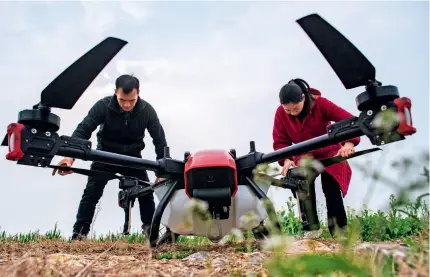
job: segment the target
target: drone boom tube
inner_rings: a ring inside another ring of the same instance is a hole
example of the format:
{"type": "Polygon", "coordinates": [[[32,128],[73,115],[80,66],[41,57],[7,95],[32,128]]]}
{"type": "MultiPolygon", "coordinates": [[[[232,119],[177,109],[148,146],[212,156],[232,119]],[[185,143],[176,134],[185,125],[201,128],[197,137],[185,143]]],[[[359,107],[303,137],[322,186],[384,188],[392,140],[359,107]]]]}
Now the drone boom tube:
{"type": "Polygon", "coordinates": [[[72,148],[68,148],[67,146],[63,146],[58,151],[57,155],[75,158],[97,162],[100,162],[105,164],[109,164],[117,166],[148,170],[153,171],[158,171],[160,168],[160,163],[157,161],[153,161],[140,158],[103,151],[90,149],[89,151],[83,151],[78,149],[72,148]]]}
{"type": "Polygon", "coordinates": [[[353,128],[341,133],[338,135],[333,137],[328,134],[323,135],[297,144],[292,145],[276,151],[268,153],[262,155],[261,159],[258,164],[275,162],[295,155],[314,150],[318,148],[324,147],[358,137],[364,135],[363,131],[358,128],[353,128]]]}

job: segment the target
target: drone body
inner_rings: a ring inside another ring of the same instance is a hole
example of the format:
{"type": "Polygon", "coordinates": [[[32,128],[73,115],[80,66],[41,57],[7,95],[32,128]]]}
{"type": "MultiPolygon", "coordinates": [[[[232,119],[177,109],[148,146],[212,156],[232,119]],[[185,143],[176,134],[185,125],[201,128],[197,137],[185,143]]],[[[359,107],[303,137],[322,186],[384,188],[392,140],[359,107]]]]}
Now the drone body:
{"type": "MultiPolygon", "coordinates": [[[[93,48],[64,71],[42,91],[40,102],[29,109],[21,111],[18,115],[18,121],[9,125],[2,146],[8,146],[7,159],[21,165],[59,168],[50,164],[54,156],[63,156],[109,164],[153,171],[167,180],[154,184],[138,180],[130,176],[117,176],[113,173],[82,169],[64,168],[81,174],[93,176],[101,174],[106,177],[129,181],[119,193],[120,206],[129,210],[133,200],[146,193],[155,193],[160,200],[153,217],[150,234],[150,245],[155,247],[161,222],[177,234],[207,236],[216,241],[235,228],[241,228],[240,218],[248,212],[253,212],[256,216],[253,227],[259,225],[265,218],[271,218],[274,211],[273,206],[263,206],[262,200],[269,198],[266,194],[270,186],[277,186],[303,192],[306,188],[305,179],[299,174],[287,177],[282,181],[266,176],[270,180],[269,184],[257,184],[255,180],[257,165],[276,162],[293,156],[307,153],[325,146],[332,145],[357,137],[366,136],[373,145],[384,145],[402,140],[415,133],[416,129],[412,126],[411,103],[407,97],[400,97],[397,87],[389,85],[384,86],[375,79],[375,68],[353,44],[317,14],[311,14],[296,21],[317,47],[347,89],[365,86],[365,90],[355,98],[359,115],[332,124],[327,127],[327,134],[268,153],[256,152],[254,141],[250,141],[250,152],[236,158],[236,151],[210,150],[200,151],[193,154],[186,153],[184,160],[172,159],[166,146],[164,158],[154,161],[98,150],[93,150],[91,141],[65,136],[61,136],[57,133],[60,128],[60,118],[52,112],[50,108],[71,109],[90,84],[103,69],[127,43],[120,39],[109,37],[93,48]],[[195,197],[207,203],[207,211],[215,223],[214,227],[193,217],[188,209],[195,197]],[[380,129],[375,123],[379,115],[388,110],[394,111],[398,118],[388,129],[380,129]],[[186,221],[191,215],[191,225],[187,226],[186,221]]],[[[339,156],[330,161],[326,161],[326,166],[343,160],[339,156]]]]}
{"type": "MultiPolygon", "coordinates": [[[[207,191],[208,195],[216,201],[224,201],[221,205],[213,205],[213,201],[207,201],[207,198],[196,198],[203,201],[202,203],[195,202],[187,194],[185,189],[179,189],[175,191],[165,209],[161,219],[161,224],[167,227],[176,234],[181,235],[204,236],[214,242],[218,241],[231,232],[233,228],[243,229],[244,228],[255,228],[267,217],[267,213],[261,201],[252,191],[247,185],[239,185],[235,196],[223,196],[219,198],[215,195],[218,193],[209,194],[214,191],[211,189],[207,191]],[[193,212],[193,210],[203,209],[207,210],[208,214],[218,208],[221,214],[213,213],[209,220],[200,217],[198,212],[193,212]],[[248,216],[252,214],[251,221],[247,220],[248,216]],[[225,211],[221,210],[225,207],[225,211]]],[[[158,199],[162,199],[166,194],[169,186],[165,186],[154,190],[155,194],[158,199]]],[[[270,185],[258,185],[266,194],[270,185]]],[[[228,184],[218,191],[228,190],[228,184]]]]}
{"type": "MultiPolygon", "coordinates": [[[[255,228],[267,217],[267,213],[260,200],[247,185],[239,184],[239,181],[235,158],[235,153],[233,149],[229,151],[215,149],[199,150],[191,154],[187,152],[184,156],[184,169],[182,178],[178,180],[178,187],[173,193],[162,214],[161,223],[178,235],[206,236],[215,243],[231,232],[233,228],[244,228],[244,216],[252,214],[252,222],[246,222],[246,228],[255,228]],[[206,213],[206,219],[199,216],[198,212],[192,212],[202,204],[206,213]],[[202,202],[194,202],[195,198],[202,202]]],[[[175,184],[170,181],[154,189],[154,192],[159,199],[163,199],[167,195],[168,189],[175,184]]],[[[258,188],[266,194],[270,186],[269,184],[260,184],[258,188]]]]}

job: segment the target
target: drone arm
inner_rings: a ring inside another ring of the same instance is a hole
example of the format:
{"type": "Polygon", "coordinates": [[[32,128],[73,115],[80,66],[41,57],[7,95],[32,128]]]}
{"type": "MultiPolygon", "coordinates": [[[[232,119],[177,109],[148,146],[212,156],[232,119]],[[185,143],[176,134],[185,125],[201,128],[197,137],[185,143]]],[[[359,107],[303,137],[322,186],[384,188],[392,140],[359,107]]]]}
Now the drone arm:
{"type": "Polygon", "coordinates": [[[394,108],[398,114],[402,114],[405,104],[400,100],[408,98],[398,98],[393,102],[383,102],[379,105],[374,105],[372,109],[361,111],[359,117],[354,116],[344,119],[332,124],[327,127],[327,134],[272,152],[260,155],[256,164],[266,163],[270,163],[281,160],[291,156],[298,155],[341,142],[348,141],[364,135],[368,137],[373,145],[379,145],[391,143],[396,141],[403,140],[405,136],[413,134],[415,130],[403,119],[398,123],[393,122],[389,130],[377,128],[374,123],[374,119],[381,114],[380,112],[389,108],[394,108]],[[403,129],[399,126],[409,126],[403,129]]]}
{"type": "Polygon", "coordinates": [[[237,171],[245,174],[252,172],[258,164],[268,164],[273,162],[277,162],[296,155],[300,155],[314,150],[341,142],[350,140],[364,135],[368,137],[370,141],[373,145],[380,145],[394,142],[405,139],[405,136],[411,135],[417,131],[411,124],[412,120],[407,120],[404,110],[410,110],[411,104],[409,99],[404,97],[398,97],[393,101],[384,101],[387,96],[383,94],[384,90],[376,100],[373,105],[368,104],[371,108],[365,110],[361,110],[359,117],[353,116],[342,120],[332,124],[327,127],[327,134],[271,152],[265,153],[255,152],[255,145],[253,144],[250,153],[240,157],[236,158],[237,171]],[[400,122],[391,122],[389,129],[382,129],[378,128],[377,124],[373,124],[376,117],[380,115],[381,111],[393,108],[400,117],[400,122]]]}
{"type": "MultiPolygon", "coordinates": [[[[344,109],[340,107],[326,98],[325,98],[320,97],[319,101],[324,118],[328,121],[332,121],[337,122],[349,119],[354,117],[353,115],[344,109]]],[[[356,137],[349,139],[340,143],[344,144],[346,142],[351,142],[355,146],[357,146],[360,142],[360,137],[356,137]]]]}
{"type": "Polygon", "coordinates": [[[84,160],[88,160],[97,162],[101,162],[105,164],[109,164],[118,166],[129,167],[139,169],[144,169],[148,170],[155,171],[159,170],[160,166],[159,161],[152,161],[143,159],[114,153],[91,149],[87,150],[78,149],[65,146],[62,146],[58,151],[57,155],[70,157],[84,160]]]}
{"type": "MultiPolygon", "coordinates": [[[[155,161],[119,154],[91,149],[91,141],[80,139],[75,137],[63,136],[60,137],[56,132],[44,131],[44,129],[38,129],[19,123],[11,123],[8,127],[8,132],[7,136],[8,140],[9,151],[6,155],[6,159],[17,162],[18,164],[32,166],[48,166],[56,155],[92,161],[124,167],[154,171],[160,177],[173,179],[183,176],[184,170],[185,162],[167,157],[155,161]]],[[[168,155],[168,147],[166,147],[166,152],[168,155]]]]}
{"type": "Polygon", "coordinates": [[[327,146],[334,143],[328,134],[326,134],[306,141],[289,146],[266,154],[262,154],[261,159],[256,163],[258,164],[265,163],[269,163],[282,161],[289,157],[302,154],[319,148],[327,146]]]}
{"type": "MultiPolygon", "coordinates": [[[[91,141],[81,139],[67,136],[60,136],[55,132],[43,131],[43,129],[38,129],[26,126],[20,123],[13,123],[8,126],[8,143],[10,150],[6,157],[9,160],[17,161],[18,164],[34,166],[48,166],[56,155],[93,161],[120,166],[130,167],[155,171],[161,170],[160,161],[152,161],[134,157],[91,149],[91,141]]],[[[163,163],[173,167],[169,164],[175,163],[174,159],[169,163],[163,163]]]]}

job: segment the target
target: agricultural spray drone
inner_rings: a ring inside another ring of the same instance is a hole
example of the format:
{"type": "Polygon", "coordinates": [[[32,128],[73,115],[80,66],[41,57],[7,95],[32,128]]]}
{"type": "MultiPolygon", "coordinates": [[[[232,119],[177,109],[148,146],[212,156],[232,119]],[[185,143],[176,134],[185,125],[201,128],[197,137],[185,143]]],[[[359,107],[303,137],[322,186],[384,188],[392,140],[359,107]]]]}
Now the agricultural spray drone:
{"type": "MultiPolygon", "coordinates": [[[[411,102],[407,97],[400,97],[397,87],[389,85],[385,87],[375,79],[375,69],[359,50],[334,28],[317,14],[311,14],[296,21],[317,47],[347,89],[365,86],[365,90],[355,98],[360,115],[333,124],[327,127],[328,134],[269,153],[256,152],[255,143],[251,140],[249,153],[237,157],[236,150],[202,150],[192,154],[187,151],[182,160],[170,158],[169,147],[165,148],[164,157],[155,161],[132,157],[93,149],[90,141],[59,135],[60,118],[51,112],[51,108],[71,109],[83,93],[101,71],[127,43],[121,39],[109,37],[96,46],[70,66],[42,91],[40,102],[31,109],[21,111],[18,116],[18,122],[9,124],[7,128],[7,134],[2,145],[10,147],[5,158],[23,165],[58,168],[49,164],[56,155],[120,166],[152,171],[167,180],[154,184],[131,177],[114,175],[107,172],[70,168],[61,168],[86,175],[109,175],[113,178],[119,178],[123,185],[119,195],[119,205],[126,209],[130,208],[135,198],[145,194],[154,192],[160,200],[154,215],[150,232],[150,245],[155,247],[161,222],[178,235],[206,236],[213,240],[218,240],[236,227],[240,227],[240,217],[251,210],[258,216],[253,228],[257,228],[274,208],[263,205],[262,200],[267,198],[266,194],[270,186],[278,186],[300,192],[305,189],[306,179],[299,173],[300,167],[291,169],[286,177],[280,180],[267,175],[271,184],[258,184],[254,181],[256,166],[263,164],[268,164],[361,136],[367,136],[371,143],[378,146],[402,140],[416,132],[410,114],[411,102]],[[189,218],[190,214],[186,206],[194,198],[206,201],[208,211],[216,223],[217,235],[211,234],[205,224],[193,219],[188,227],[183,226],[183,218],[189,218]],[[387,130],[377,127],[375,121],[384,111],[389,109],[394,110],[400,119],[387,130]]],[[[345,160],[338,156],[322,162],[325,166],[345,160]]],[[[355,155],[365,154],[376,149],[372,149],[355,155]]]]}

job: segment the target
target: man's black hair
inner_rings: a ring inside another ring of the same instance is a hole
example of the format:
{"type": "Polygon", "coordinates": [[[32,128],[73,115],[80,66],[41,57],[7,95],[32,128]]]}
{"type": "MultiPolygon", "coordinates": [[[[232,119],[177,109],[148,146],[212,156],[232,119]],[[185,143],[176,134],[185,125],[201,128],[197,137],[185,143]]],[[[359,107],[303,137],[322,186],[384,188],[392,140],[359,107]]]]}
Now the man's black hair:
{"type": "Polygon", "coordinates": [[[115,86],[116,84],[116,89],[122,88],[122,89],[125,94],[129,94],[133,89],[137,89],[138,93],[139,91],[139,80],[135,77],[133,75],[125,74],[120,76],[116,79],[116,81],[115,86]]]}
{"type": "Polygon", "coordinates": [[[305,80],[296,78],[298,79],[293,79],[291,80],[280,89],[279,95],[280,103],[283,104],[287,104],[291,103],[295,104],[299,103],[302,99],[303,94],[307,97],[309,93],[309,87],[305,80]]]}

